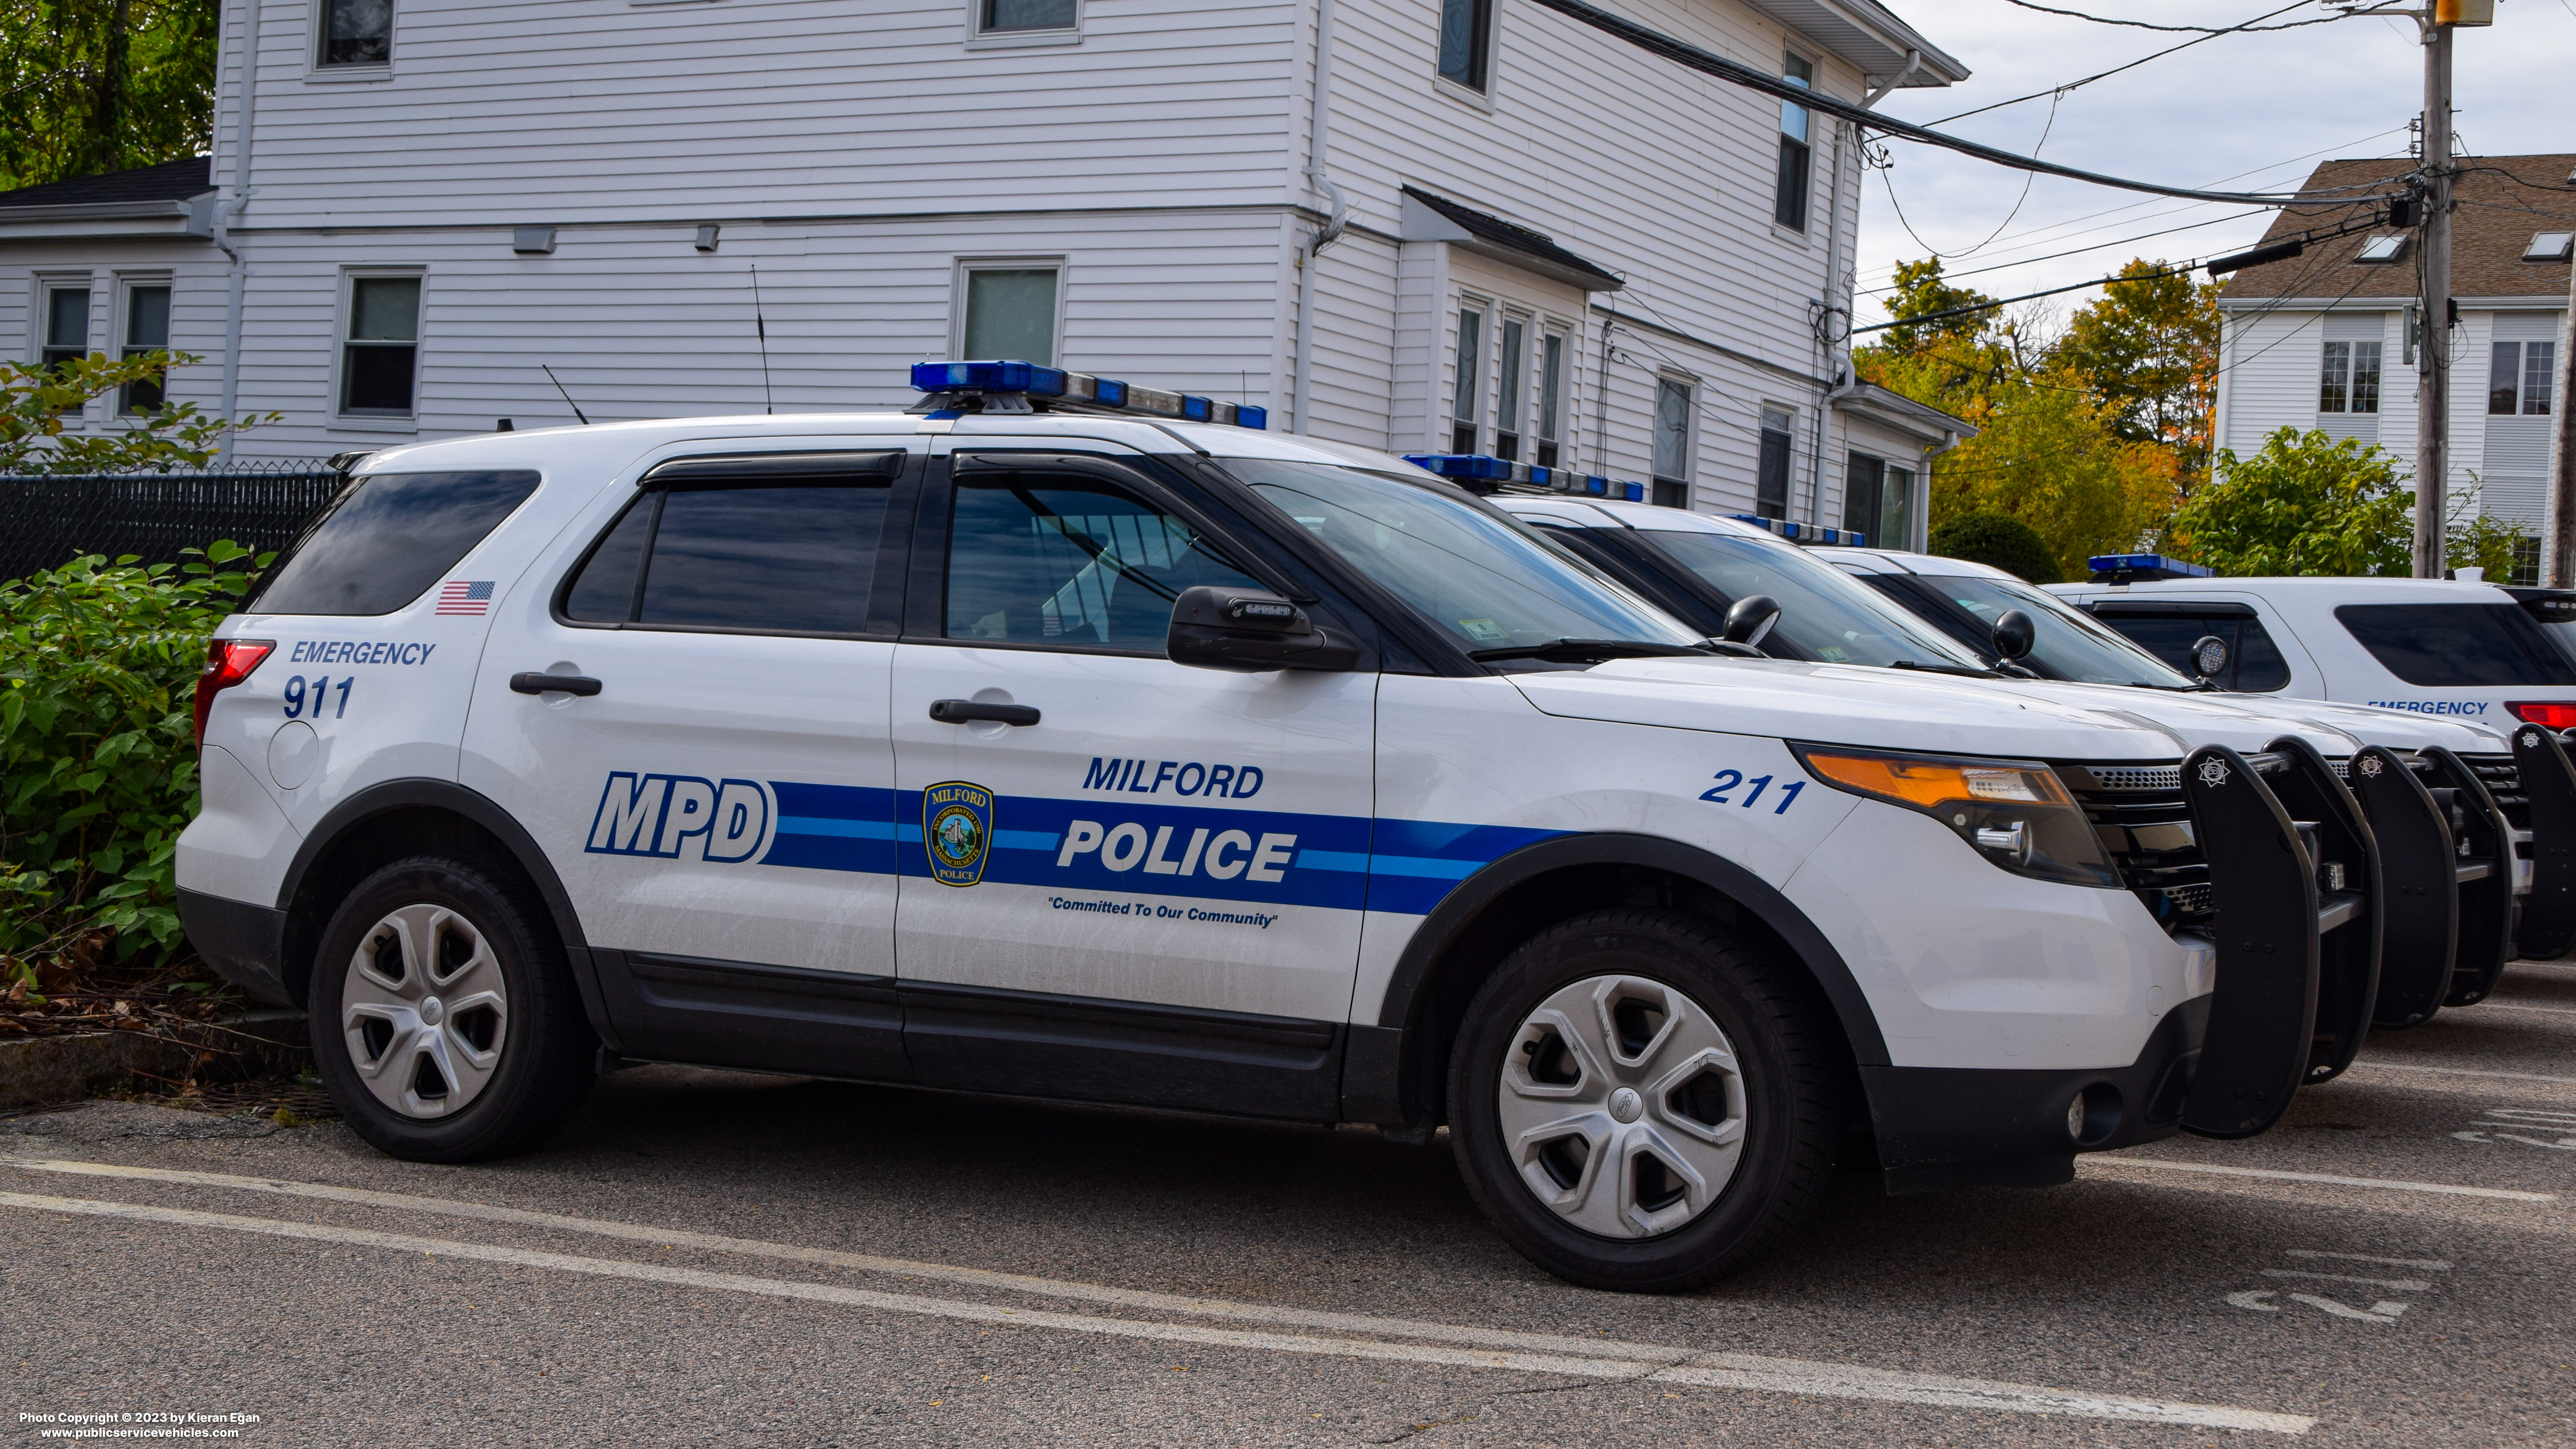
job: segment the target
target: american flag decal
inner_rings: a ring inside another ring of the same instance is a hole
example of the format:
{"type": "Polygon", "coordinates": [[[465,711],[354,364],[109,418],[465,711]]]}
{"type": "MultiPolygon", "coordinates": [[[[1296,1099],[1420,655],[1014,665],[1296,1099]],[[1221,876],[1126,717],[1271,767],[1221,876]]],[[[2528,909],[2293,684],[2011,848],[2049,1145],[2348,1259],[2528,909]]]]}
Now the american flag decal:
{"type": "Polygon", "coordinates": [[[438,615],[461,615],[480,616],[486,614],[495,586],[493,581],[456,581],[447,581],[440,590],[434,612],[438,615]]]}

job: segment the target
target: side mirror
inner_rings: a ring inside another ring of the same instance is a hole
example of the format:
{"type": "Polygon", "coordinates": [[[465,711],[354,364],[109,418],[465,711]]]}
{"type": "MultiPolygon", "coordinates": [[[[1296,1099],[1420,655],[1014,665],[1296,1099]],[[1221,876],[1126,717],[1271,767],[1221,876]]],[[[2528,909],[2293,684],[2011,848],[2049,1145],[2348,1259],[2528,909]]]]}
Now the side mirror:
{"type": "Polygon", "coordinates": [[[1723,641],[1758,648],[1776,624],[1782,611],[1779,605],[1770,595],[1754,594],[1737,600],[1730,608],[1726,616],[1720,637],[1723,641]]]}
{"type": "Polygon", "coordinates": [[[1333,671],[1348,670],[1358,662],[1359,647],[1314,626],[1302,610],[1278,595],[1255,589],[1233,589],[1201,585],[1184,590],[1174,604],[1167,640],[1167,655],[1175,664],[1240,672],[1263,672],[1286,668],[1333,671]]]}
{"type": "Polygon", "coordinates": [[[2190,659],[2197,673],[2205,680],[2214,680],[2225,672],[2229,664],[2230,651],[2226,641],[2212,635],[2200,637],[2191,648],[2190,659]]]}
{"type": "Polygon", "coordinates": [[[2016,662],[2029,655],[2035,645],[2035,623],[2025,611],[2013,609],[2004,612],[1995,620],[1991,635],[1993,646],[1999,657],[2008,662],[2016,662]]]}

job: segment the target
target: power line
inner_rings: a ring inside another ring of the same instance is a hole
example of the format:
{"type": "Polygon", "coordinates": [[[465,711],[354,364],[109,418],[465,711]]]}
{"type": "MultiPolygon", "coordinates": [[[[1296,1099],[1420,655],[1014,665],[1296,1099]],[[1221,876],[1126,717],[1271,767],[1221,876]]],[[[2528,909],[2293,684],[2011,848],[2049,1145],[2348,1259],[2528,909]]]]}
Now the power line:
{"type": "Polygon", "coordinates": [[[2292,3],[2239,26],[2207,31],[2190,40],[2102,72],[2054,88],[1981,107],[1939,119],[1928,124],[1940,125],[2047,96],[2061,97],[2070,91],[2228,34],[2245,30],[2261,20],[2272,18],[2307,5],[2312,0],[2296,0],[2292,3]]]}
{"type": "MultiPolygon", "coordinates": [[[[2127,238],[2113,240],[2064,251],[1952,273],[1944,272],[1944,279],[1949,280],[2079,255],[2092,251],[2132,245],[2140,241],[2260,215],[2262,210],[2249,210],[2127,238]]],[[[1892,286],[1865,290],[1859,295],[1878,296],[1896,289],[1892,286]]]]}
{"type": "Polygon", "coordinates": [[[2028,0],[2004,0],[2008,4],[2034,11],[2073,18],[2099,24],[2177,33],[2223,34],[2243,30],[2278,31],[2332,23],[2341,20],[2388,12],[2382,10],[2365,10],[2272,26],[2259,26],[2254,21],[2232,27],[2216,27],[2164,24],[2093,15],[2084,12],[2041,5],[2028,0]]]}
{"type": "Polygon", "coordinates": [[[2367,190],[2361,187],[2324,188],[2320,193],[2264,194],[2208,191],[2116,177],[2028,157],[1896,119],[1725,58],[1579,0],[1535,0],[1541,5],[1684,67],[1889,136],[1944,148],[1998,165],[2135,192],[2238,205],[2278,206],[2313,200],[2327,192],[2367,190]]]}

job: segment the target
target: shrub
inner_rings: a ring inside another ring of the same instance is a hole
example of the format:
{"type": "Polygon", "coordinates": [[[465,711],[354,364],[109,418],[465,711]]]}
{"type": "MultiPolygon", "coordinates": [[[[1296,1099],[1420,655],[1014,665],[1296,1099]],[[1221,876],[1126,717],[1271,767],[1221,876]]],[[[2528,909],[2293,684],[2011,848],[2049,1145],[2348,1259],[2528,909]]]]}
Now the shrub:
{"type": "Polygon", "coordinates": [[[185,945],[177,914],[172,860],[176,839],[198,807],[198,768],[192,732],[193,684],[213,630],[236,604],[249,581],[247,549],[219,540],[187,564],[136,567],[131,555],[112,565],[96,554],[0,586],[0,822],[0,988],[12,980],[56,990],[106,962],[170,961],[185,945]]]}
{"type": "Polygon", "coordinates": [[[2002,514],[1979,512],[1951,518],[1933,529],[1929,540],[1931,553],[1989,564],[2037,585],[2064,581],[2057,562],[2043,538],[2030,525],[2002,514]]]}

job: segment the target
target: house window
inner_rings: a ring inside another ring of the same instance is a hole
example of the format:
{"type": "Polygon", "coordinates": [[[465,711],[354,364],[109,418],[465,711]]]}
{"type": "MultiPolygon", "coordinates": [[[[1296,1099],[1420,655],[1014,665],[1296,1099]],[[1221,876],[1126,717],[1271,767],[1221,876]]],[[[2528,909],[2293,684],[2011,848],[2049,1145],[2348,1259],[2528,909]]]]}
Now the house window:
{"type": "Polygon", "coordinates": [[[1537,407],[1537,439],[1533,461],[1539,466],[1553,468],[1559,466],[1562,415],[1564,405],[1566,334],[1550,333],[1544,336],[1540,345],[1539,392],[1537,407]]]}
{"type": "Polygon", "coordinates": [[[2490,415],[2548,415],[2551,411],[2556,342],[2552,341],[2508,342],[2493,342],[2488,409],[2490,415]]]}
{"type": "Polygon", "coordinates": [[[392,16],[392,0],[321,0],[317,65],[324,67],[351,66],[383,66],[390,63],[392,16]]]}
{"type": "Polygon", "coordinates": [[[1056,363],[1061,266],[1008,265],[965,267],[962,278],[963,320],[959,338],[963,357],[982,360],[1020,360],[1053,367],[1056,363]]]}
{"type": "MultiPolygon", "coordinates": [[[[1781,226],[1803,232],[1806,228],[1811,171],[1810,112],[1806,106],[1783,100],[1781,110],[1775,221],[1781,226]]],[[[1783,79],[1804,90],[1812,87],[1813,65],[1806,59],[1790,52],[1784,59],[1783,79]]]]}
{"type": "Polygon", "coordinates": [[[1500,373],[1497,398],[1497,429],[1495,454],[1502,459],[1516,461],[1520,459],[1527,381],[1526,352],[1528,327],[1525,319],[1505,316],[1500,326],[1500,373]]]}
{"type": "Polygon", "coordinates": [[[1078,0],[977,0],[978,33],[991,34],[1074,30],[1078,23],[1078,0]]]}
{"type": "Polygon", "coordinates": [[[348,281],[341,365],[341,414],[351,416],[412,417],[417,373],[421,278],[416,275],[352,275],[348,281]]]}
{"type": "Polygon", "coordinates": [[[40,355],[41,364],[48,368],[56,368],[77,362],[88,355],[91,290],[86,284],[50,286],[45,290],[44,331],[40,355]]]}
{"type": "Polygon", "coordinates": [[[2569,261],[2572,253],[2576,253],[2576,232],[2552,231],[2534,233],[2521,259],[2527,261],[2569,261]]]}
{"type": "Polygon", "coordinates": [[[1665,377],[1658,380],[1654,428],[1653,503],[1666,506],[1687,507],[1689,503],[1689,480],[1692,475],[1692,423],[1695,387],[1691,382],[1665,377]]]}
{"type": "Polygon", "coordinates": [[[1462,307],[1458,321],[1452,418],[1451,453],[1472,455],[1479,451],[1483,330],[1485,318],[1483,311],[1462,307]]]}
{"type": "Polygon", "coordinates": [[[2320,380],[2319,409],[2321,413],[2377,413],[2381,379],[2382,343],[2370,341],[2330,341],[2323,344],[2320,380]]]}
{"type": "Polygon", "coordinates": [[[1843,529],[1861,533],[1873,540],[1878,539],[1878,525],[1888,474],[1884,459],[1855,452],[1848,456],[1845,495],[1845,508],[1842,524],[1843,529]]]}
{"type": "Polygon", "coordinates": [[[1886,470],[1880,507],[1875,527],[1867,530],[1869,541],[1881,547],[1902,549],[1908,547],[1912,535],[1911,518],[1915,472],[1909,469],[1891,467],[1886,470]]]}
{"type": "Polygon", "coordinates": [[[1767,405],[1761,410],[1755,511],[1759,517],[1784,519],[1787,515],[1792,446],[1793,414],[1785,408],[1767,405]]]}
{"type": "Polygon", "coordinates": [[[1481,93],[1489,89],[1493,12],[1492,0],[1442,0],[1438,74],[1443,78],[1481,93]]]}
{"type": "Polygon", "coordinates": [[[2402,252],[2406,239],[2405,233],[2392,234],[2382,234],[2369,236],[2354,259],[2360,263],[2380,264],[2394,263],[2402,252]]]}
{"type": "MultiPolygon", "coordinates": [[[[121,355],[125,360],[169,348],[172,287],[165,283],[137,284],[127,286],[121,355]]],[[[120,393],[119,413],[138,414],[160,408],[165,403],[161,377],[125,384],[120,393]]]]}

